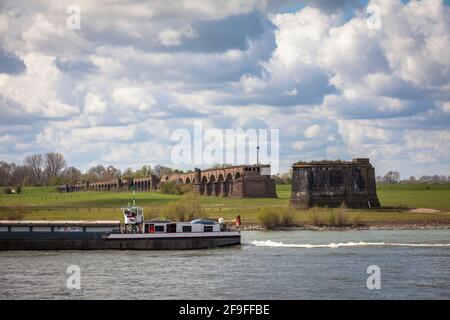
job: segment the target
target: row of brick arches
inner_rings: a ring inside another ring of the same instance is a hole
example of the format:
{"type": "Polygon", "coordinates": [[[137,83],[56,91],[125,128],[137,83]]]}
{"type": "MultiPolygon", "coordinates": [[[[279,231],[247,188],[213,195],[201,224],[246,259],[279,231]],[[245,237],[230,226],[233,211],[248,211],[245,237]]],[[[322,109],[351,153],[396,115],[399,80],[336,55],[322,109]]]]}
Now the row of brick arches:
{"type": "Polygon", "coordinates": [[[171,181],[180,184],[185,184],[190,185],[202,195],[209,196],[236,197],[241,197],[252,196],[259,197],[259,195],[266,196],[276,196],[275,191],[266,191],[271,188],[272,183],[270,175],[262,175],[262,171],[267,168],[270,172],[270,165],[244,165],[240,166],[234,166],[222,168],[201,170],[197,169],[191,173],[177,174],[162,177],[162,181],[171,181]],[[256,193],[252,192],[256,189],[256,193]]]}
{"type": "MultiPolygon", "coordinates": [[[[237,180],[241,178],[241,174],[238,172],[234,177],[229,173],[225,177],[221,174],[216,178],[213,174],[208,177],[206,175],[202,177],[200,183],[197,184],[197,189],[201,195],[214,196],[220,196],[227,197],[232,191],[233,187],[233,183],[237,180]]],[[[190,184],[194,183],[189,176],[185,179],[179,178],[178,183],[190,184]]]]}
{"type": "Polygon", "coordinates": [[[130,190],[134,185],[135,191],[144,191],[157,190],[159,181],[156,176],[151,176],[153,177],[135,179],[125,180],[120,179],[103,182],[89,183],[85,183],[71,184],[61,185],[57,187],[57,191],[62,192],[94,191],[107,191],[130,190]]]}

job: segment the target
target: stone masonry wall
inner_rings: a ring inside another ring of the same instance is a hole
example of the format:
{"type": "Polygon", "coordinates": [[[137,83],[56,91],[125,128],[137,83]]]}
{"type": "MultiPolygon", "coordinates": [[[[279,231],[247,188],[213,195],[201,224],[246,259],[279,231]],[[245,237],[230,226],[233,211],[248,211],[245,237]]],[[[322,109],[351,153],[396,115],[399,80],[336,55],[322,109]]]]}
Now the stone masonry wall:
{"type": "Polygon", "coordinates": [[[343,204],[351,208],[360,208],[379,207],[380,205],[376,192],[375,171],[368,159],[355,159],[351,162],[318,162],[300,163],[293,165],[292,187],[291,198],[290,202],[295,206],[306,208],[317,206],[322,207],[338,207],[343,204]]]}

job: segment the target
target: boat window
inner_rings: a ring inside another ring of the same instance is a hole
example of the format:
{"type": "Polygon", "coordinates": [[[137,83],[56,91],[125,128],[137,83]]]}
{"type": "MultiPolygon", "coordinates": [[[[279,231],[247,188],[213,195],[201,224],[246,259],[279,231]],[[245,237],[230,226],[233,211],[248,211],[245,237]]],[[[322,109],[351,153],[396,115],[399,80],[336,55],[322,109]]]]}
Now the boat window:
{"type": "Polygon", "coordinates": [[[213,230],[213,226],[204,226],[204,232],[212,232],[213,230]]]}
{"type": "Polygon", "coordinates": [[[167,224],[167,231],[165,232],[170,233],[176,233],[176,223],[170,223],[172,224],[167,224]]]}
{"type": "Polygon", "coordinates": [[[155,228],[155,232],[164,232],[164,229],[165,231],[164,225],[156,225],[155,228]]]}
{"type": "Polygon", "coordinates": [[[182,232],[192,232],[192,226],[182,226],[182,232]]]}

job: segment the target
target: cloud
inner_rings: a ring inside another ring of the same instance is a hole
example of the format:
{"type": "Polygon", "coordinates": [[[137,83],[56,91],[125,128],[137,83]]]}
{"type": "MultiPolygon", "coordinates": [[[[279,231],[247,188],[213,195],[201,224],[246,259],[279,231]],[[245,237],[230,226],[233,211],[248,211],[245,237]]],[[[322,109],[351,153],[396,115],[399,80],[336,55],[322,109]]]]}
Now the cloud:
{"type": "Polygon", "coordinates": [[[321,129],[319,125],[317,124],[313,124],[315,125],[310,126],[306,129],[304,133],[306,138],[314,138],[319,136],[321,132],[321,129]]]}
{"type": "Polygon", "coordinates": [[[54,65],[54,58],[38,54],[30,53],[22,58],[26,67],[26,72],[15,76],[14,75],[0,74],[0,114],[2,117],[2,121],[14,121],[11,119],[17,119],[30,117],[53,118],[62,118],[74,115],[79,113],[79,107],[70,103],[70,93],[68,92],[71,84],[69,79],[54,65]]]}
{"type": "Polygon", "coordinates": [[[286,170],[293,161],[332,158],[370,157],[379,171],[404,170],[409,175],[434,170],[447,174],[449,161],[447,136],[450,120],[450,35],[449,6],[438,0],[411,1],[389,0],[352,1],[240,1],[150,1],[76,1],[81,11],[81,30],[71,30],[66,27],[66,6],[73,3],[68,0],[62,2],[7,0],[0,7],[0,154],[19,159],[30,152],[63,151],[71,164],[85,167],[99,162],[138,166],[144,161],[170,164],[171,131],[180,127],[191,129],[193,121],[201,121],[209,128],[280,128],[280,151],[282,170],[286,170]],[[379,10],[370,18],[379,19],[379,29],[369,22],[368,6],[379,10]],[[121,159],[127,147],[138,155],[137,160],[121,159]],[[429,147],[426,139],[443,142],[429,147]]]}
{"type": "Polygon", "coordinates": [[[12,53],[8,53],[2,50],[1,46],[0,49],[0,73],[4,73],[12,75],[22,73],[25,69],[26,68],[24,63],[17,55],[12,53]]]}
{"type": "Polygon", "coordinates": [[[106,104],[99,96],[92,93],[88,93],[85,97],[84,100],[85,104],[84,111],[87,113],[104,113],[106,110],[106,104]]]}
{"type": "Polygon", "coordinates": [[[122,87],[115,89],[112,95],[114,102],[120,106],[135,108],[140,111],[149,111],[156,102],[154,98],[142,88],[138,87],[122,87]]]}
{"type": "Polygon", "coordinates": [[[162,30],[158,35],[159,40],[161,44],[167,47],[173,46],[177,46],[181,44],[184,37],[188,38],[192,38],[196,37],[196,34],[194,30],[189,26],[180,30],[166,29],[162,30]]]}

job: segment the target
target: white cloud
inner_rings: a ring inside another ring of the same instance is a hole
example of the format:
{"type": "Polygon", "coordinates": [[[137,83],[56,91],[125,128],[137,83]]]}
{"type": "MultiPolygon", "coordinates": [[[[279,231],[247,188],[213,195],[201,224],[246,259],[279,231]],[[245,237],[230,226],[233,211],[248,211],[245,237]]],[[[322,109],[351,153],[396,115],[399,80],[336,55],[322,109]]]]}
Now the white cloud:
{"type": "Polygon", "coordinates": [[[313,124],[315,125],[310,126],[306,129],[304,133],[306,138],[314,138],[318,137],[321,133],[321,127],[317,124],[313,124]]]}
{"type": "Polygon", "coordinates": [[[156,102],[154,98],[144,89],[139,87],[121,87],[114,90],[112,96],[117,105],[121,107],[129,107],[138,109],[140,111],[149,111],[156,102]]]}
{"type": "Polygon", "coordinates": [[[169,29],[165,29],[158,34],[158,38],[160,43],[165,46],[169,47],[172,46],[176,46],[180,45],[184,37],[185,38],[194,38],[196,35],[195,31],[189,26],[179,30],[169,29]]]}
{"type": "Polygon", "coordinates": [[[79,113],[79,107],[66,102],[70,96],[71,80],[60,71],[54,64],[54,58],[36,53],[30,53],[22,58],[26,66],[26,72],[17,76],[12,76],[4,74],[0,74],[0,96],[4,97],[1,103],[0,114],[2,113],[6,116],[25,117],[33,115],[39,117],[64,117],[74,115],[79,113]]]}
{"type": "Polygon", "coordinates": [[[390,142],[392,138],[392,135],[389,130],[384,129],[375,127],[371,125],[370,121],[362,120],[364,121],[350,121],[338,120],[339,132],[343,137],[347,143],[347,144],[355,146],[372,142],[376,142],[381,144],[390,142]]]}
{"type": "Polygon", "coordinates": [[[106,103],[97,95],[90,92],[85,96],[84,101],[84,106],[85,104],[84,111],[87,113],[104,113],[106,110],[106,103]]]}

